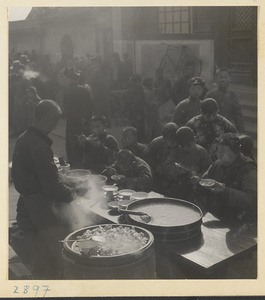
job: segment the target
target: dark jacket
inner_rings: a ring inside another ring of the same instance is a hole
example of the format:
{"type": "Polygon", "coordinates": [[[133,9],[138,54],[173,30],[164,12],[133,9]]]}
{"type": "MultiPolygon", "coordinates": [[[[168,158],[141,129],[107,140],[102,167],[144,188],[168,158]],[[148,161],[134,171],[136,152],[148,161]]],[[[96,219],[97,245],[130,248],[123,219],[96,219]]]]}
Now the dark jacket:
{"type": "Polygon", "coordinates": [[[206,173],[203,176],[203,178],[210,178],[225,184],[226,188],[222,194],[215,196],[211,193],[209,196],[209,202],[215,213],[225,217],[231,216],[233,218],[255,219],[257,211],[257,168],[255,162],[246,158],[240,153],[233,164],[227,167],[222,166],[219,160],[213,163],[206,173]]]}
{"type": "MultiPolygon", "coordinates": [[[[141,191],[150,192],[152,187],[152,175],[151,170],[148,164],[142,159],[138,157],[136,157],[136,162],[134,167],[130,174],[127,174],[125,181],[125,185],[122,187],[125,188],[132,189],[136,191],[141,191]]],[[[120,169],[114,163],[113,167],[117,172],[119,174],[123,175],[120,169]]]]}
{"type": "Polygon", "coordinates": [[[146,147],[144,144],[140,143],[135,143],[135,144],[128,146],[125,147],[124,145],[123,149],[125,149],[130,150],[134,155],[143,159],[144,159],[144,155],[146,147]]]}
{"type": "Polygon", "coordinates": [[[119,149],[118,143],[116,139],[111,135],[106,133],[99,137],[100,144],[101,143],[99,147],[94,146],[93,144],[88,141],[86,141],[82,149],[84,157],[84,161],[83,166],[86,169],[90,169],[97,173],[101,173],[106,167],[112,164],[115,160],[116,155],[119,149]]]}
{"type": "Polygon", "coordinates": [[[216,156],[217,144],[218,143],[216,139],[220,137],[223,133],[236,133],[236,129],[233,124],[221,115],[217,115],[217,117],[214,121],[210,122],[203,119],[202,115],[198,115],[191,119],[186,125],[192,129],[194,133],[196,139],[196,143],[203,147],[211,156],[214,161],[218,157],[216,156]]]}
{"type": "Polygon", "coordinates": [[[223,92],[218,88],[217,88],[210,91],[206,94],[206,98],[212,98],[216,100],[218,105],[219,110],[219,114],[223,116],[227,119],[234,124],[238,131],[238,132],[243,133],[244,131],[244,122],[240,105],[234,92],[229,90],[225,92],[223,92]]]}
{"type": "Polygon", "coordinates": [[[76,82],[72,82],[65,92],[63,105],[65,110],[67,123],[66,126],[66,132],[72,135],[84,133],[84,134],[88,134],[89,129],[88,126],[90,119],[92,115],[92,101],[91,96],[89,92],[85,87],[81,86],[76,82]]]}
{"type": "Polygon", "coordinates": [[[67,202],[72,200],[72,190],[63,184],[59,177],[58,171],[53,158],[53,153],[51,149],[52,141],[50,138],[34,127],[29,127],[29,129],[20,136],[17,141],[15,146],[12,163],[12,178],[16,189],[22,196],[30,196],[40,194],[56,201],[60,201],[67,202]]]}
{"type": "Polygon", "coordinates": [[[200,107],[202,102],[194,100],[193,98],[189,97],[189,98],[182,100],[176,107],[172,118],[172,122],[176,123],[179,127],[183,126],[192,118],[200,114],[201,112],[200,107]]]}

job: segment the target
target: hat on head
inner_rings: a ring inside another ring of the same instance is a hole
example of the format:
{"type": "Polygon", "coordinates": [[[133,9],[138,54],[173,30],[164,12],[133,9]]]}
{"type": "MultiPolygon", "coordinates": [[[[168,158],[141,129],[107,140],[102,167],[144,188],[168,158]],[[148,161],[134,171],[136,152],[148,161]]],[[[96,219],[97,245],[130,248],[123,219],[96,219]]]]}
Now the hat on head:
{"type": "Polygon", "coordinates": [[[176,130],[177,131],[179,127],[173,122],[168,122],[170,123],[166,123],[163,127],[162,132],[163,137],[166,138],[164,137],[171,138],[175,138],[176,134],[176,130]]]}
{"type": "Polygon", "coordinates": [[[22,64],[26,64],[30,62],[30,61],[27,56],[28,55],[23,54],[22,56],[21,54],[20,61],[22,64]]]}
{"type": "Polygon", "coordinates": [[[225,133],[227,134],[223,134],[218,140],[219,140],[219,145],[224,145],[229,147],[235,154],[239,154],[240,152],[241,145],[240,140],[237,134],[231,133],[225,133]]]}
{"type": "Polygon", "coordinates": [[[183,126],[178,129],[176,133],[176,137],[177,141],[180,146],[183,146],[191,142],[195,141],[195,137],[192,129],[186,126],[183,126]]]}
{"type": "Polygon", "coordinates": [[[28,92],[32,92],[36,94],[37,94],[37,91],[35,87],[33,86],[31,86],[25,90],[28,92]]]}
{"type": "Polygon", "coordinates": [[[202,101],[201,102],[201,108],[202,114],[210,114],[214,113],[218,111],[218,107],[217,103],[214,99],[210,98],[208,98],[202,101]]]}
{"type": "Polygon", "coordinates": [[[199,85],[203,87],[204,89],[205,85],[205,81],[200,77],[193,77],[189,79],[187,83],[188,87],[191,87],[193,85],[199,85]]]}
{"type": "Polygon", "coordinates": [[[64,70],[64,75],[74,81],[78,80],[78,79],[80,75],[80,73],[76,72],[76,70],[72,67],[66,67],[65,72],[64,70]]]}

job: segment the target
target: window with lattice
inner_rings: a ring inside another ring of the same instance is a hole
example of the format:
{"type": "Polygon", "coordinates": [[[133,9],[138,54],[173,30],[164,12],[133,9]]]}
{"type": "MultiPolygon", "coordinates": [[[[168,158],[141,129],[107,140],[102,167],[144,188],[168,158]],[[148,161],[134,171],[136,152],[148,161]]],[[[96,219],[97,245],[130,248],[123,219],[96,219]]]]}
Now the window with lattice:
{"type": "Polygon", "coordinates": [[[211,28],[211,7],[194,7],[193,10],[193,31],[198,33],[209,32],[211,28]]]}
{"type": "Polygon", "coordinates": [[[160,34],[186,34],[190,33],[190,8],[188,7],[159,7],[158,9],[159,31],[160,34]]]}
{"type": "Polygon", "coordinates": [[[249,6],[242,6],[238,7],[233,7],[231,15],[231,20],[232,30],[245,31],[252,30],[253,28],[253,7],[249,6]]]}

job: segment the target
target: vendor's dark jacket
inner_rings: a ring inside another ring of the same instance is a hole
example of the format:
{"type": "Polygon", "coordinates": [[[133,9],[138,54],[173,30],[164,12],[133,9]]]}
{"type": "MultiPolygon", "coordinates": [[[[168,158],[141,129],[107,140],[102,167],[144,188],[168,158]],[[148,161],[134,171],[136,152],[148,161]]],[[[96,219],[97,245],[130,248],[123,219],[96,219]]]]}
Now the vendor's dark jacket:
{"type": "MultiPolygon", "coordinates": [[[[134,167],[131,173],[126,175],[126,186],[123,187],[126,188],[132,189],[136,191],[141,191],[150,192],[152,187],[152,175],[151,170],[148,164],[142,159],[138,157],[134,157],[136,158],[136,162],[134,167]]],[[[118,174],[119,174],[123,175],[121,171],[116,165],[114,162],[113,168],[114,167],[118,174]]]]}
{"type": "Polygon", "coordinates": [[[97,173],[101,173],[106,167],[114,163],[116,155],[119,149],[118,143],[114,136],[111,135],[107,133],[102,134],[104,135],[99,136],[99,139],[101,143],[99,147],[92,146],[94,145],[88,141],[85,141],[84,145],[82,149],[79,146],[79,151],[83,150],[84,160],[83,168],[90,169],[93,171],[97,173]]]}
{"type": "Polygon", "coordinates": [[[72,190],[63,184],[59,177],[58,171],[53,158],[53,153],[51,149],[52,141],[49,137],[44,134],[39,130],[33,127],[29,127],[27,131],[22,134],[18,139],[14,151],[12,165],[12,178],[16,189],[22,196],[30,196],[40,194],[52,199],[65,202],[71,201],[72,197],[72,190]]]}
{"type": "Polygon", "coordinates": [[[210,178],[225,184],[226,187],[223,193],[217,196],[213,196],[213,193],[209,194],[209,203],[212,204],[213,211],[220,215],[228,217],[231,216],[234,218],[252,219],[256,217],[257,207],[257,168],[255,162],[245,157],[240,153],[233,164],[227,167],[222,166],[219,160],[215,161],[203,176],[203,178],[210,178]]]}

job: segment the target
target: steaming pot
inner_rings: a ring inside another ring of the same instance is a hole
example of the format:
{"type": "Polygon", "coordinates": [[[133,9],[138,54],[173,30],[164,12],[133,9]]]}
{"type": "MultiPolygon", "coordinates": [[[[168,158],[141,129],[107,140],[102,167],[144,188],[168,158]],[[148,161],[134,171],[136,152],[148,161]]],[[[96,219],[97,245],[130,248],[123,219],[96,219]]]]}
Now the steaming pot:
{"type": "Polygon", "coordinates": [[[63,246],[63,263],[64,275],[66,279],[150,279],[155,278],[155,261],[154,242],[154,238],[151,232],[143,228],[126,224],[111,224],[112,228],[118,228],[119,226],[126,227],[129,229],[133,229],[138,233],[142,233],[147,240],[147,243],[136,251],[132,251],[123,255],[103,256],[90,256],[84,255],[75,251],[74,244],[78,236],[82,236],[88,229],[91,230],[95,229],[99,226],[106,226],[110,224],[104,224],[102,225],[96,225],[87,227],[76,231],[70,234],[64,239],[63,246]]]}

